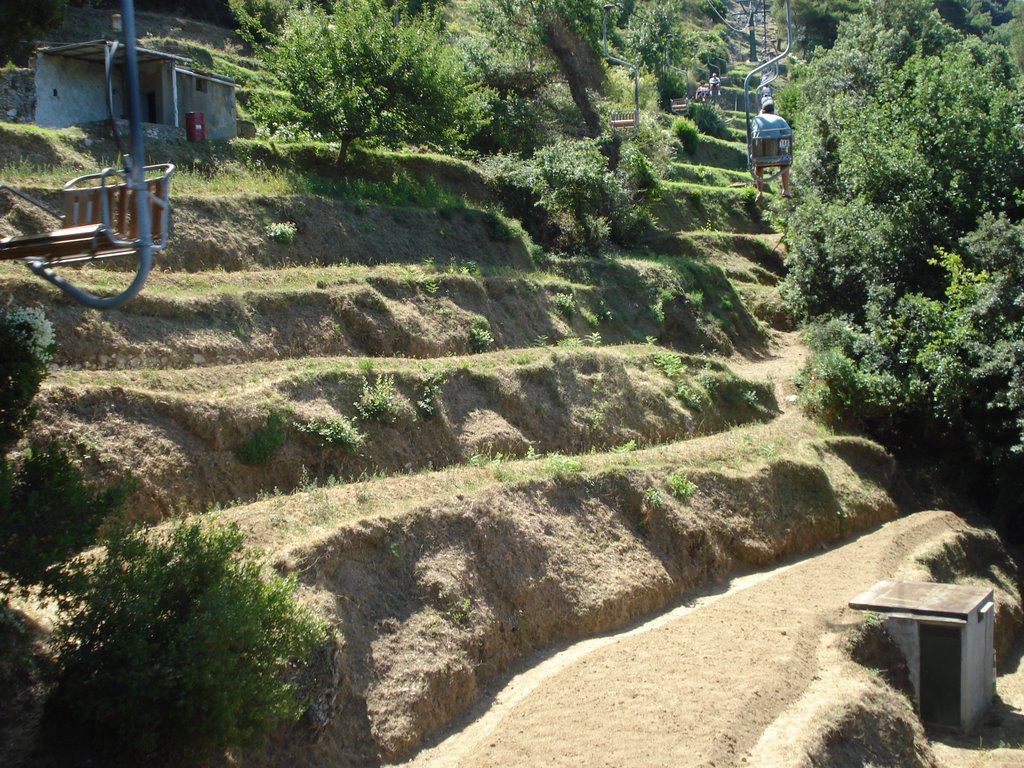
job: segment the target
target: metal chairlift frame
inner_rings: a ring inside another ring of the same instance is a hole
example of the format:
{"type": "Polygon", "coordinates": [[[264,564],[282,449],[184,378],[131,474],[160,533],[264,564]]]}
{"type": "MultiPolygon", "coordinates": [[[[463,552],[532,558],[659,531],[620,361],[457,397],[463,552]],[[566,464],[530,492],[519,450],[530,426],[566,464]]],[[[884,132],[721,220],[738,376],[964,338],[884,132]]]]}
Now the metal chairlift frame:
{"type": "MultiPolygon", "coordinates": [[[[684,79],[688,77],[688,73],[684,70],[673,65],[670,58],[670,46],[668,40],[678,36],[673,33],[669,33],[666,37],[665,48],[665,68],[682,76],[684,79]]],[[[688,95],[684,93],[683,98],[670,98],[670,110],[672,114],[683,115],[688,113],[689,107],[689,102],[688,95]]]]}
{"type": "Polygon", "coordinates": [[[791,0],[786,0],[787,28],[787,43],[786,48],[775,56],[761,63],[747,74],[744,80],[744,101],[746,120],[747,152],[748,160],[748,169],[752,177],[756,180],[760,178],[765,181],[770,181],[781,173],[783,167],[779,167],[769,176],[758,177],[753,157],[752,120],[750,106],[750,84],[753,77],[778,65],[780,61],[788,56],[791,51],[793,42],[791,0]]]}
{"type": "MultiPolygon", "coordinates": [[[[153,252],[165,248],[169,229],[169,179],[174,170],[173,164],[145,167],[134,9],[133,0],[120,0],[124,46],[126,87],[131,135],[131,152],[123,154],[124,170],[110,168],[69,181],[63,189],[65,207],[63,229],[47,235],[13,238],[6,255],[0,247],[0,259],[21,260],[37,275],[47,280],[85,306],[100,310],[116,307],[138,294],[151,271],[153,252]],[[137,260],[136,273],[130,284],[118,294],[108,297],[96,296],[71,283],[52,269],[55,264],[76,264],[93,260],[134,254],[137,260]],[[147,180],[147,172],[158,175],[147,180]],[[79,211],[84,204],[89,212],[79,211]],[[159,228],[154,239],[154,224],[159,228]],[[85,221],[88,226],[75,226],[85,221]]],[[[111,74],[117,43],[107,48],[106,63],[108,107],[116,141],[121,146],[113,118],[111,74]]],[[[59,214],[31,196],[1,183],[0,187],[60,218],[59,214]]]]}
{"type": "Polygon", "coordinates": [[[722,14],[712,0],[705,0],[713,12],[726,27],[731,31],[747,35],[752,26],[755,13],[758,6],[763,4],[763,0],[754,0],[746,3],[740,2],[737,9],[731,12],[727,10],[725,15],[722,14]],[[736,26],[728,19],[733,16],[744,21],[743,26],[736,26]]]}
{"type": "Polygon", "coordinates": [[[608,3],[603,6],[604,11],[602,27],[602,34],[604,54],[607,59],[614,63],[628,67],[632,73],[634,82],[634,110],[631,122],[625,117],[630,113],[623,111],[613,111],[610,118],[611,129],[638,129],[640,124],[639,117],[639,72],[636,66],[624,60],[610,55],[607,40],[607,25],[608,11],[612,8],[620,8],[615,3],[608,3]]]}
{"type": "Polygon", "coordinates": [[[768,74],[762,73],[760,81],[755,91],[757,92],[762,90],[765,86],[769,85],[779,77],[779,73],[778,64],[776,63],[770,67],[770,70],[766,73],[768,74]]]}

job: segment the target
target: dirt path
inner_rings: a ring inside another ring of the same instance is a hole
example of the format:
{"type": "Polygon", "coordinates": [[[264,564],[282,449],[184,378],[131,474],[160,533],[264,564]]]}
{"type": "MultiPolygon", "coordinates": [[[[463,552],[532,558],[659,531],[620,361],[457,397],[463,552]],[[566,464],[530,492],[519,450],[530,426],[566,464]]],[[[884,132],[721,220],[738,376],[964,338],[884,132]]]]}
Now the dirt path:
{"type": "Polygon", "coordinates": [[[628,632],[580,643],[516,676],[503,690],[487,698],[470,723],[407,763],[417,767],[523,765],[570,766],[728,766],[741,764],[767,727],[801,696],[818,674],[817,653],[824,637],[860,620],[859,614],[845,607],[849,598],[895,571],[915,550],[961,524],[953,513],[931,511],[899,519],[827,553],[733,582],[723,594],[705,596],[628,632]]]}

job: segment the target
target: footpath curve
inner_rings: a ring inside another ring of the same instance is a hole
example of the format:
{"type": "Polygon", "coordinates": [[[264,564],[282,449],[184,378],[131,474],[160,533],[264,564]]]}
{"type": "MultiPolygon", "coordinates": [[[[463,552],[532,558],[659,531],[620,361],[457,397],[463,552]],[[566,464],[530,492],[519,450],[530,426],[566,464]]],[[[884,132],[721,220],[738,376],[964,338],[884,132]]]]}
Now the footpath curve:
{"type": "Polygon", "coordinates": [[[629,631],[580,643],[524,671],[484,702],[443,739],[404,764],[419,768],[447,766],[543,765],[548,766],[730,766],[743,764],[767,728],[820,677],[818,648],[828,637],[861,620],[860,614],[845,607],[850,598],[880,579],[893,576],[913,553],[964,525],[952,512],[926,511],[898,519],[825,553],[731,582],[723,592],[705,596],[629,631]]]}

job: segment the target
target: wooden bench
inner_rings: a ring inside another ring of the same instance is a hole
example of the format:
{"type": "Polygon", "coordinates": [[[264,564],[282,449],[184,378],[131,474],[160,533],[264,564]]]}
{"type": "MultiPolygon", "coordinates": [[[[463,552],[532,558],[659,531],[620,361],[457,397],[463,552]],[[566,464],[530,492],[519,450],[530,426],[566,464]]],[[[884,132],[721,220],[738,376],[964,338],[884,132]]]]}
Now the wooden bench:
{"type": "Polygon", "coordinates": [[[612,111],[610,121],[612,129],[620,129],[637,128],[639,125],[637,113],[633,111],[612,111]]]}
{"type": "MultiPolygon", "coordinates": [[[[24,260],[47,265],[76,263],[128,255],[136,253],[139,235],[134,191],[126,184],[124,172],[110,168],[98,173],[79,177],[68,182],[62,190],[62,220],[60,228],[43,233],[11,236],[0,239],[0,260],[24,260]]],[[[158,251],[166,248],[170,223],[170,177],[175,170],[172,164],[146,166],[146,185],[151,225],[152,251],[158,251]]],[[[29,196],[4,185],[0,186],[54,215],[51,210],[29,196]]]]}

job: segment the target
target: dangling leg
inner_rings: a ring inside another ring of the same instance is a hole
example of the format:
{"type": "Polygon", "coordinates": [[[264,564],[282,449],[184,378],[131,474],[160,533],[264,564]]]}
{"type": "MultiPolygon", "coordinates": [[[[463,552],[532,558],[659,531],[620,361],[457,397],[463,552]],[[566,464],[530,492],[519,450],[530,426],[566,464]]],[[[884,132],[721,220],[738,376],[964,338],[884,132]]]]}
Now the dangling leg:
{"type": "Polygon", "coordinates": [[[756,177],[755,180],[757,190],[757,194],[755,198],[755,203],[759,204],[763,202],[763,192],[764,188],[763,171],[761,167],[755,167],[754,172],[756,177]]]}
{"type": "Polygon", "coordinates": [[[781,170],[782,196],[786,198],[791,198],[792,196],[789,185],[789,167],[787,166],[781,170]]]}

